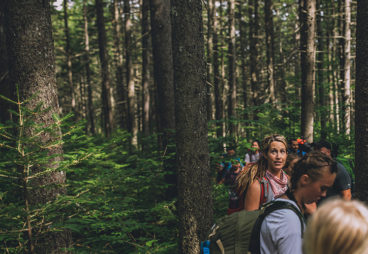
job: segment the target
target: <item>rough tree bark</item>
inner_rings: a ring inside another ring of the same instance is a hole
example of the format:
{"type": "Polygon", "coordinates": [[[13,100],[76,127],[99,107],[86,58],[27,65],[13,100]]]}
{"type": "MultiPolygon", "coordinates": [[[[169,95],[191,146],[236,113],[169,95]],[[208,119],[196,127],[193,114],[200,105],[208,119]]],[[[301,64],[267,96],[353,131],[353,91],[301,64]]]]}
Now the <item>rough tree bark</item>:
{"type": "Polygon", "coordinates": [[[356,73],[355,112],[355,162],[356,188],[357,198],[363,201],[368,201],[368,190],[367,186],[368,178],[368,169],[367,165],[368,155],[368,131],[367,133],[368,125],[368,65],[367,61],[368,53],[368,0],[358,1],[357,8],[357,23],[356,40],[357,44],[356,53],[356,73]]]}
{"type": "Polygon", "coordinates": [[[172,4],[173,30],[173,48],[175,95],[177,150],[178,184],[179,242],[180,253],[200,253],[200,241],[204,239],[212,223],[212,205],[208,142],[207,138],[206,85],[206,71],[204,55],[204,45],[202,19],[202,0],[173,0],[172,4]]]}
{"type": "Polygon", "coordinates": [[[314,98],[315,76],[315,41],[314,43],[315,38],[316,0],[299,0],[300,8],[301,36],[301,48],[300,46],[301,54],[302,87],[302,99],[301,120],[301,134],[308,142],[312,143],[313,141],[314,108],[314,98]]]}
{"type": "MultiPolygon", "coordinates": [[[[19,93],[21,101],[29,100],[26,105],[29,109],[35,109],[37,105],[42,104],[41,109],[49,109],[38,113],[34,120],[36,124],[47,126],[55,124],[55,120],[52,116],[58,114],[59,105],[58,100],[55,73],[54,46],[53,43],[50,13],[50,6],[48,1],[29,0],[25,1],[8,1],[5,9],[6,25],[7,47],[9,59],[9,69],[12,85],[19,87],[19,93]]],[[[58,164],[62,159],[63,150],[61,145],[57,145],[47,150],[48,155],[56,157],[51,157],[48,163],[31,167],[31,173],[35,176],[33,179],[25,180],[25,201],[27,205],[33,206],[39,204],[44,204],[57,198],[58,195],[65,193],[65,187],[62,187],[66,180],[66,176],[64,172],[55,170],[44,174],[45,170],[52,168],[56,168],[58,164]],[[44,173],[37,176],[33,174],[44,173]],[[30,186],[33,188],[26,188],[30,186]]],[[[64,253],[63,248],[67,248],[70,243],[70,236],[66,231],[54,232],[50,232],[42,234],[37,230],[32,231],[28,225],[29,247],[28,251],[32,253],[64,253]]],[[[38,136],[40,144],[46,145],[61,139],[61,132],[59,128],[55,128],[53,133],[43,132],[38,136]]],[[[32,126],[25,129],[25,135],[29,136],[33,136],[35,131],[32,126]]]]}

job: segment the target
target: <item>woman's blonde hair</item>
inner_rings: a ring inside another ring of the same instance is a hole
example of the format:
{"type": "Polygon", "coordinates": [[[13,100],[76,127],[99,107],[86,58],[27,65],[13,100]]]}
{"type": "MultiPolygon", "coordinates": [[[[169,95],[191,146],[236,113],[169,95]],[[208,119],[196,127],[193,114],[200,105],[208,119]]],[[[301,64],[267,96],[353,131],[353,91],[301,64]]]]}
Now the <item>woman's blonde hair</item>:
{"type": "Polygon", "coordinates": [[[285,146],[286,151],[288,147],[286,138],[284,136],[277,134],[273,134],[269,136],[266,136],[263,140],[261,144],[261,155],[258,161],[254,164],[250,163],[249,166],[246,165],[245,169],[238,175],[237,180],[237,192],[240,194],[246,190],[247,186],[253,183],[255,179],[264,177],[265,173],[268,168],[268,164],[267,160],[265,156],[268,152],[271,143],[275,141],[283,143],[285,146]]]}
{"type": "Polygon", "coordinates": [[[327,254],[366,253],[363,248],[367,246],[365,242],[368,240],[368,209],[361,201],[347,201],[340,199],[334,199],[322,204],[308,222],[307,229],[304,235],[303,250],[305,254],[327,254]]]}

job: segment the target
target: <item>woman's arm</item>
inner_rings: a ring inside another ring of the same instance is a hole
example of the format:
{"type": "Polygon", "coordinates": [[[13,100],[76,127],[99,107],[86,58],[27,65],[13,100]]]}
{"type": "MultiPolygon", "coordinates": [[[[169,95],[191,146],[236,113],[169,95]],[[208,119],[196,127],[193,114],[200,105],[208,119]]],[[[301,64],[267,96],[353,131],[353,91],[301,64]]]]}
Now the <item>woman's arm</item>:
{"type": "Polygon", "coordinates": [[[256,210],[259,209],[260,203],[261,189],[260,182],[257,180],[255,180],[248,188],[246,194],[244,204],[244,209],[248,211],[256,210]]]}

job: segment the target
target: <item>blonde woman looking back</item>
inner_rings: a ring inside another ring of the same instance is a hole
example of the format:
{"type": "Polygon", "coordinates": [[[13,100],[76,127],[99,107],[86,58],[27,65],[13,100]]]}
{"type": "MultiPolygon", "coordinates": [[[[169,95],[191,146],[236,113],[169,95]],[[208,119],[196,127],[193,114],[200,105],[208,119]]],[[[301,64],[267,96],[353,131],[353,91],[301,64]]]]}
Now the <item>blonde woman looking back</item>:
{"type": "Polygon", "coordinates": [[[340,199],[334,199],[336,200],[327,201],[321,205],[313,215],[307,225],[307,229],[304,236],[303,247],[304,254],[368,254],[368,209],[361,201],[347,201],[340,199]]]}
{"type": "Polygon", "coordinates": [[[287,176],[282,170],[285,165],[287,154],[287,142],[284,136],[276,134],[274,134],[264,138],[261,144],[261,156],[257,162],[246,167],[238,176],[237,181],[238,186],[237,191],[242,203],[242,208],[249,211],[258,209],[263,202],[266,202],[285,193],[287,189],[287,176]],[[268,197],[263,197],[262,189],[261,185],[263,180],[267,181],[270,188],[268,197]]]}

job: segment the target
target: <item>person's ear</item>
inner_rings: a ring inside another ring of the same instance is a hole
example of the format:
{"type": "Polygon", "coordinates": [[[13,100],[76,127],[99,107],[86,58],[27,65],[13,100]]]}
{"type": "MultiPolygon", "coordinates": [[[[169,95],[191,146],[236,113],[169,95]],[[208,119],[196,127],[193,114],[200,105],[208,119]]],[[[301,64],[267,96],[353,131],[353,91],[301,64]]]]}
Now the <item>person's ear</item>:
{"type": "Polygon", "coordinates": [[[311,181],[311,179],[309,175],[305,174],[303,174],[300,178],[299,183],[300,181],[301,186],[303,186],[308,185],[311,181]]]}

